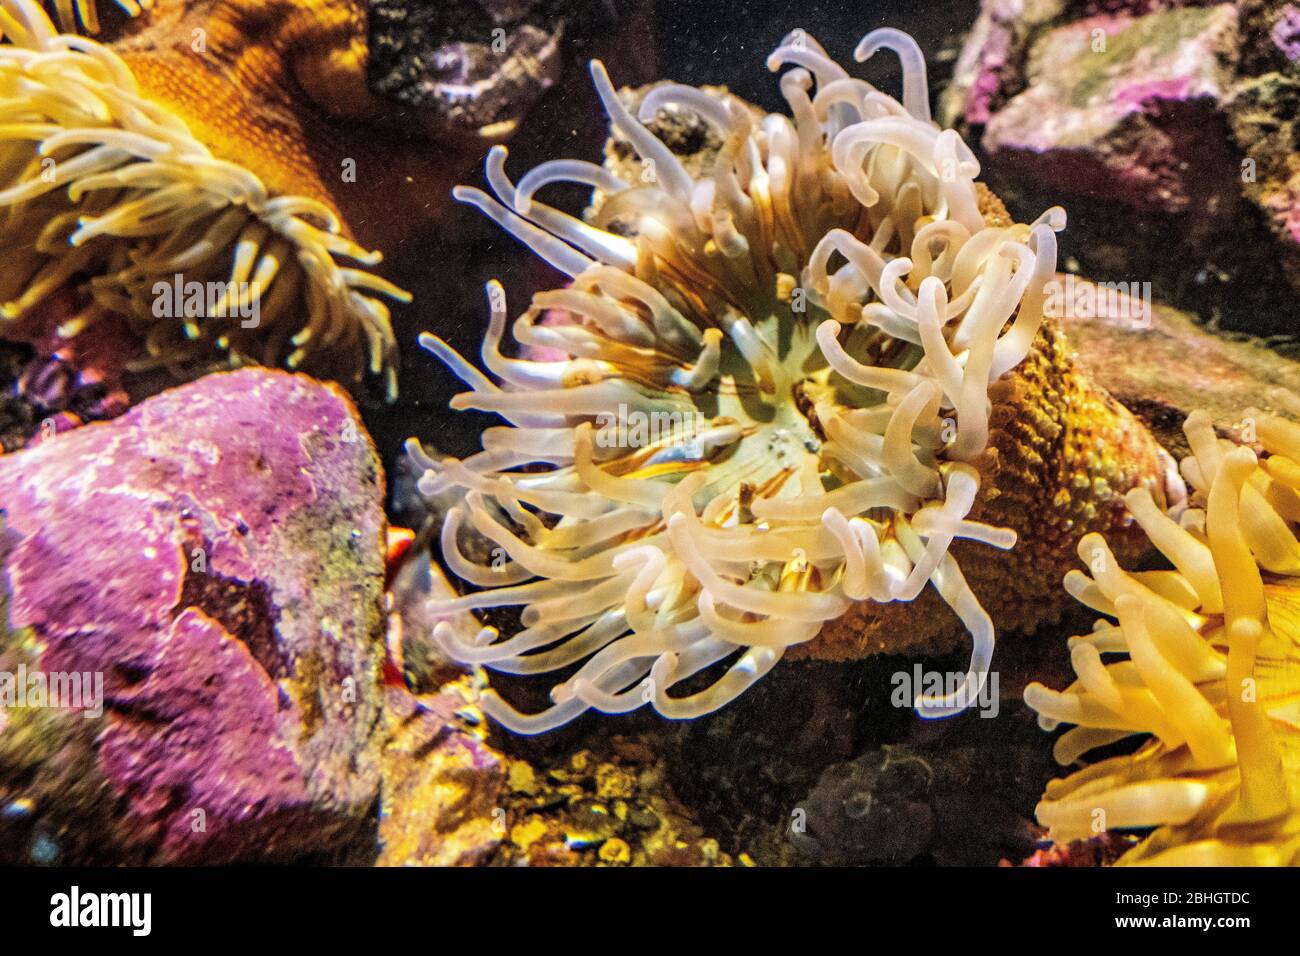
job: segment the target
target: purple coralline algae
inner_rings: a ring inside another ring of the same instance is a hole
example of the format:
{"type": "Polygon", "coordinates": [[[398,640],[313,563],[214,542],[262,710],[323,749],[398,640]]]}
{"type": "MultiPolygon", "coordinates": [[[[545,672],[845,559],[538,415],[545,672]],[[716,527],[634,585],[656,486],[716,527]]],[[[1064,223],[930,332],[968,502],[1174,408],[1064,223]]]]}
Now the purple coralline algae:
{"type": "Polygon", "coordinates": [[[0,858],[31,860],[34,847],[56,862],[207,863],[294,858],[332,850],[350,839],[368,816],[378,792],[381,733],[379,678],[384,634],[382,469],[354,408],[341,389],[301,376],[262,369],[216,374],[157,395],[112,422],[84,426],[0,459],[0,673],[78,674],[102,683],[102,717],[92,704],[0,709],[0,809],[18,807],[0,815],[0,858]]]}
{"type": "Polygon", "coordinates": [[[1271,32],[1273,42],[1289,61],[1295,62],[1300,59],[1300,9],[1293,5],[1288,3],[1280,12],[1271,32]]]}
{"type": "Polygon", "coordinates": [[[1222,55],[1238,27],[1235,7],[1226,5],[1165,11],[1142,17],[1098,15],[1051,29],[1034,43],[1027,59],[1025,88],[988,119],[982,145],[992,155],[1004,154],[1029,175],[1071,183],[1071,188],[1105,190],[1114,200],[1145,209],[1180,212],[1204,195],[1205,161],[1217,158],[1192,130],[1214,111],[1231,78],[1231,67],[1222,55]]]}
{"type": "Polygon", "coordinates": [[[1234,3],[1152,3],[1148,0],[1108,0],[1102,3],[1059,0],[986,0],[963,48],[939,112],[983,148],[982,162],[990,184],[1011,207],[1034,207],[1046,197],[1064,203],[1077,218],[1076,252],[1082,270],[1104,278],[1152,278],[1159,295],[1228,329],[1264,335],[1295,333],[1296,315],[1290,304],[1300,287],[1300,168],[1295,144],[1300,141],[1300,3],[1283,0],[1240,0],[1234,3]]]}

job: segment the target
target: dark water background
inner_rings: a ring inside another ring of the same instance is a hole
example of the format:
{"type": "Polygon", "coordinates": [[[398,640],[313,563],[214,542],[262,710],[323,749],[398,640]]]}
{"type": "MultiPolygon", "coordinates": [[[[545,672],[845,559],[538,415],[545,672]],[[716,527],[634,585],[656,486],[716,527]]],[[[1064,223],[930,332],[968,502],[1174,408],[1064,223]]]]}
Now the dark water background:
{"type": "Polygon", "coordinates": [[[855,64],[851,54],[860,38],[878,27],[892,26],[913,35],[930,60],[932,88],[950,72],[951,61],[939,63],[941,51],[954,50],[975,19],[979,5],[973,0],[918,0],[914,2],[794,2],[790,0],[751,0],[733,3],[691,0],[663,0],[657,5],[654,42],[664,74],[689,85],[725,82],[735,93],[771,111],[786,111],[775,77],[762,63],[786,33],[799,26],[818,40],[835,59],[855,74],[894,94],[901,93],[896,59],[883,51],[866,64],[855,64]]]}

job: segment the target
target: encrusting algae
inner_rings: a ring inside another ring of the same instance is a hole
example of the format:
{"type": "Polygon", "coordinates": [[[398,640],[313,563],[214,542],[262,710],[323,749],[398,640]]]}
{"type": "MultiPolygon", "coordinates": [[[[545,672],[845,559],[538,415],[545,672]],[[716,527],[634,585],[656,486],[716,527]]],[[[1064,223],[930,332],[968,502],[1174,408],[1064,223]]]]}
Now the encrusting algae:
{"type": "Polygon", "coordinates": [[[1143,547],[1124,514],[1121,495],[1137,486],[1176,502],[1182,483],[1142,425],[1089,381],[1044,310],[1065,214],[1053,208],[1032,224],[1015,224],[976,179],[978,164],[958,135],[931,122],[922,53],[908,36],[886,28],[869,34],[856,49],[860,61],[885,48],[902,59],[902,103],[847,74],[808,35],[796,30],[771,56],[792,116],[762,115],[729,94],[667,83],[621,98],[598,61],[591,71],[612,130],[636,160],[602,166],[572,159],[546,162],[512,183],[501,147],[489,153],[486,176],[495,197],[463,186],[457,192],[573,280],[568,288],[539,294],[512,329],[527,358],[501,354],[508,313],[502,288],[492,283],[482,373],[432,334],[421,341],[470,387],[452,407],[498,413],[509,424],[484,431],[482,454],[438,461],[410,442],[427,495],[459,494],[441,529],[444,562],[476,591],[433,604],[440,615],[520,606],[523,629],[503,639],[491,626],[471,634],[445,620],[434,635],[451,658],[516,675],[580,668],[552,690],[553,707],[522,714],[489,689],[483,711],[516,732],[541,733],[592,709],[618,714],[649,703],[665,717],[690,718],[722,707],[763,676],[787,651],[828,658],[953,649],[963,625],[972,644],[965,680],[943,695],[917,697],[922,716],[948,716],[975,700],[990,666],[996,625],[1028,628],[1059,613],[1058,582],[1078,535],[1099,529],[1143,547]],[[716,151],[688,167],[652,130],[665,117],[691,116],[709,129],[716,151]],[[559,181],[591,188],[594,209],[585,222],[538,202],[535,194],[559,181]]]}
{"type": "MultiPolygon", "coordinates": [[[[367,373],[384,378],[390,398],[396,390],[396,347],[384,298],[406,301],[407,294],[367,270],[381,259],[352,240],[325,190],[296,188],[310,164],[296,160],[272,127],[231,140],[217,119],[239,111],[203,87],[194,71],[180,84],[161,43],[123,54],[88,38],[59,33],[35,0],[0,0],[0,101],[5,115],[0,127],[0,319],[16,332],[42,321],[55,295],[73,287],[80,294],[72,314],[57,314],[60,336],[69,337],[110,315],[124,318],[143,341],[146,355],[136,366],[168,366],[182,373],[253,363],[288,366],[358,385],[367,373]],[[192,283],[220,287],[215,301],[160,308],[160,291],[192,283]],[[268,144],[252,153],[241,148],[246,140],[268,144]],[[206,97],[206,110],[192,108],[206,97]]],[[[208,20],[202,43],[219,49],[243,34],[220,16],[208,20]]],[[[318,70],[321,84],[336,75],[365,74],[361,67],[318,70]]],[[[89,3],[77,5],[82,22],[93,29],[89,3]]],[[[66,24],[71,6],[58,7],[66,24]]]]}
{"type": "Polygon", "coordinates": [[[1024,694],[1047,730],[1063,722],[1076,725],[1055,743],[1058,762],[1069,765],[1092,750],[1141,735],[1151,735],[1134,752],[1101,760],[1049,785],[1036,813],[1058,843],[1089,837],[1103,831],[1153,831],[1118,861],[1122,864],[1181,865],[1295,865],[1300,862],[1300,796],[1295,785],[1300,768],[1300,556],[1300,425],[1253,412],[1245,420],[1260,451],[1217,437],[1208,414],[1190,414],[1184,428],[1193,454],[1182,461],[1182,472],[1194,491],[1189,509],[1168,515],[1140,488],[1128,493],[1132,515],[1175,570],[1124,571],[1099,535],[1084,537],[1078,551],[1092,573],[1070,572],[1066,588],[1083,603],[1105,615],[1091,633],[1070,639],[1076,682],[1060,693],[1032,683],[1024,694]]]}

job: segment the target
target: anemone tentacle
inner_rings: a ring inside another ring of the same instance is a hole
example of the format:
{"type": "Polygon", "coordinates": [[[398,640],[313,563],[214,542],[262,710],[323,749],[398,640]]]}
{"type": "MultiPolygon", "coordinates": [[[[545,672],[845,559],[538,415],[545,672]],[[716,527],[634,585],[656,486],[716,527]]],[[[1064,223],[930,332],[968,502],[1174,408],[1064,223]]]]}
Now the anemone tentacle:
{"type": "MultiPolygon", "coordinates": [[[[396,389],[396,346],[383,297],[407,301],[409,295],[365,269],[382,259],[344,236],[338,216],[322,202],[299,196],[273,194],[258,176],[238,164],[216,158],[179,117],[142,94],[129,67],[115,51],[92,40],[59,32],[36,0],[0,0],[0,218],[0,252],[6,264],[0,284],[0,322],[15,327],[31,318],[57,289],[86,279],[87,304],[62,330],[69,336],[110,313],[121,314],[142,337],[148,354],[135,365],[188,369],[218,365],[267,364],[309,369],[356,384],[366,372],[384,377],[391,397],[396,389]],[[177,278],[225,287],[220,301],[159,307],[159,284],[170,287],[177,278]]],[[[89,27],[94,4],[78,2],[77,10],[89,27]]],[[[72,4],[60,2],[60,14],[71,16],[72,4]]]]}
{"type": "Polygon", "coordinates": [[[1092,573],[1073,572],[1068,588],[1082,601],[1103,614],[1091,634],[1070,639],[1077,681],[1059,693],[1034,682],[1024,693],[1046,730],[1062,722],[1076,725],[1056,741],[1056,757],[1067,765],[1097,748],[1137,735],[1151,735],[1133,754],[1106,758],[1049,785],[1036,813],[1054,839],[1062,842],[1094,835],[1102,829],[1153,831],[1119,861],[1124,864],[1177,865],[1300,865],[1300,792],[1295,788],[1300,761],[1300,630],[1297,626],[1297,580],[1300,576],[1300,481],[1293,465],[1300,452],[1300,426],[1256,412],[1246,413],[1258,436],[1258,451],[1217,437],[1208,415],[1196,411],[1184,423],[1192,454],[1180,464],[1194,490],[1188,509],[1169,515],[1139,489],[1126,496],[1133,516],[1174,570],[1134,572],[1121,570],[1100,535],[1085,536],[1078,551],[1092,573]]]}
{"type": "Polygon", "coordinates": [[[512,729],[530,734],[555,727],[589,708],[620,712],[646,703],[675,719],[707,713],[735,698],[791,650],[808,645],[857,606],[910,603],[928,584],[969,632],[973,648],[965,684],[948,697],[916,699],[924,717],[948,716],[975,699],[993,656],[994,626],[951,554],[955,541],[1010,549],[1017,533],[978,521],[994,405],[989,390],[1030,355],[1044,322],[1043,283],[1055,273],[1059,209],[1031,225],[985,221],[974,158],[960,138],[930,122],[921,52],[897,31],[877,31],[863,40],[861,58],[882,47],[897,51],[904,66],[905,106],[846,73],[806,34],[793,35],[768,59],[771,70],[794,64],[779,82],[791,116],[762,115],[727,93],[662,83],[636,101],[619,96],[599,61],[590,70],[613,132],[632,158],[605,166],[555,160],[511,183],[502,147],[488,155],[488,193],[462,187],[457,193],[574,281],[569,291],[538,295],[512,329],[527,358],[505,358],[499,349],[507,310],[500,286],[489,286],[491,321],[481,351],[488,378],[434,335],[423,340],[469,388],[452,406],[495,412],[513,426],[486,434],[483,454],[439,461],[411,443],[428,494],[460,489],[444,539],[449,565],[479,590],[433,611],[521,606],[522,633],[465,643],[445,628],[436,635],[451,657],[510,672],[545,672],[585,659],[580,670],[554,688],[550,710],[524,716],[489,690],[484,710],[512,729]],[[648,126],[663,113],[694,118],[717,141],[695,173],[648,126]],[[587,222],[542,204],[538,193],[563,180],[594,190],[587,222]],[[495,554],[488,566],[466,568],[468,552],[495,554]],[[479,548],[461,547],[460,534],[478,537],[479,548]],[[718,679],[699,690],[702,671],[718,679]]]}
{"type": "MultiPolygon", "coordinates": [[[[42,4],[53,16],[54,20],[62,31],[69,33],[82,31],[93,36],[100,32],[99,9],[102,0],[42,0],[42,4]]],[[[138,17],[152,8],[154,0],[115,0],[115,5],[128,17],[138,17]]]]}

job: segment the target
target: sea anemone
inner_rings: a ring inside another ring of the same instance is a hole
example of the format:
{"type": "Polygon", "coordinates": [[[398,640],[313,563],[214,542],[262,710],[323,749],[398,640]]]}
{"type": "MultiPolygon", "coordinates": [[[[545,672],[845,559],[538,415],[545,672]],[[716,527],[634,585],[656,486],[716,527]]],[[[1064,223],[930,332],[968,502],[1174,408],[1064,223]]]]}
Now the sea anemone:
{"type": "MultiPolygon", "coordinates": [[[[64,32],[78,32],[78,27],[82,31],[94,35],[100,33],[99,4],[98,0],[44,0],[45,9],[52,11],[55,20],[64,32]]],[[[152,8],[154,0],[116,0],[117,6],[129,17],[137,17],[152,8]]]]}
{"type": "MultiPolygon", "coordinates": [[[[510,424],[484,431],[482,454],[440,461],[410,441],[426,495],[461,494],[442,524],[442,557],[451,571],[480,591],[433,605],[437,614],[520,606],[522,630],[504,639],[490,626],[468,639],[442,624],[434,636],[452,658],[511,674],[541,674],[585,663],[552,690],[553,707],[525,715],[488,690],[482,709],[513,731],[537,734],[591,709],[618,714],[648,703],[668,718],[690,718],[721,708],[768,672],[789,648],[831,658],[915,648],[961,621],[972,645],[963,680],[914,702],[925,717],[952,715],[977,697],[993,658],[995,624],[957,564],[954,542],[985,550],[1013,548],[1018,530],[976,519],[994,516],[1025,527],[1050,551],[1090,527],[1111,527],[1111,494],[1141,483],[1164,495],[1160,452],[1140,424],[1086,381],[1056,330],[1044,324],[1045,283],[1054,275],[1063,210],[1051,209],[1032,224],[1012,224],[994,198],[974,182],[979,164],[957,134],[931,123],[923,55],[906,34],[882,28],[856,48],[859,61],[887,48],[903,62],[903,103],[850,76],[801,30],[791,34],[767,61],[773,71],[794,63],[779,84],[793,116],[762,115],[728,93],[663,83],[624,103],[599,61],[590,70],[616,142],[635,157],[615,168],[574,160],[547,161],[513,184],[500,146],[489,153],[486,176],[496,198],[465,186],[455,190],[573,281],[568,288],[539,294],[513,327],[514,338],[533,353],[523,360],[501,354],[508,312],[500,285],[489,284],[491,318],[480,354],[490,379],[432,334],[421,339],[469,388],[451,406],[496,413],[510,424]],[[650,129],[663,115],[701,124],[714,148],[688,165],[650,129]],[[536,201],[537,192],[560,181],[592,188],[593,209],[586,222],[536,201]],[[927,604],[913,617],[882,615],[880,608],[922,605],[927,582],[951,612],[927,604]]],[[[1032,587],[1042,569],[1005,564],[978,574],[1014,623],[1034,623],[1054,610],[1032,587]]]]}
{"type": "Polygon", "coordinates": [[[1032,683],[1024,694],[1047,730],[1062,722],[1076,725],[1056,742],[1057,761],[1067,765],[1096,748],[1150,734],[1132,753],[1106,758],[1049,785],[1036,814],[1058,843],[1093,836],[1104,830],[1153,830],[1118,862],[1163,865],[1293,865],[1300,862],[1300,820],[1295,783],[1300,766],[1300,540],[1300,425],[1250,411],[1243,422],[1243,436],[1263,452],[1217,437],[1208,414],[1197,412],[1186,418],[1185,431],[1192,453],[1180,466],[1194,493],[1190,507],[1177,516],[1167,514],[1140,488],[1127,494],[1133,516],[1174,569],[1123,571],[1098,534],[1082,538],[1078,552],[1092,573],[1069,572],[1065,588],[1081,602],[1105,615],[1091,633],[1070,640],[1076,682],[1060,693],[1032,683]]]}
{"type": "Polygon", "coordinates": [[[116,52],[94,41],[59,32],[35,0],[0,0],[0,99],[4,113],[0,133],[0,329],[27,324],[52,294],[71,283],[86,285],[83,307],[63,320],[61,335],[71,335],[112,313],[124,317],[143,341],[147,355],[137,366],[167,366],[182,374],[209,367],[258,363],[312,371],[356,385],[366,373],[384,377],[390,397],[396,390],[396,349],[383,296],[406,301],[405,293],[360,266],[374,266],[381,258],[347,238],[336,211],[315,198],[274,192],[249,168],[216,157],[177,114],[141,92],[133,72],[116,52]],[[204,301],[192,297],[159,309],[160,292],[192,283],[217,291],[204,301]]]}

